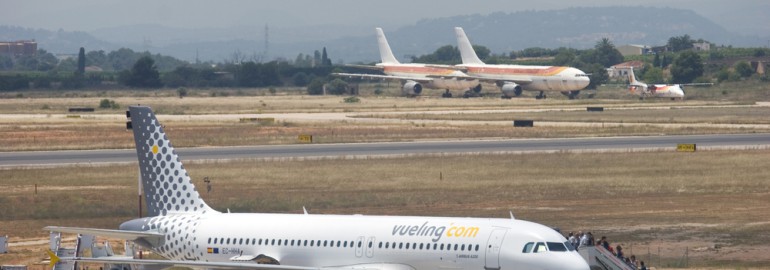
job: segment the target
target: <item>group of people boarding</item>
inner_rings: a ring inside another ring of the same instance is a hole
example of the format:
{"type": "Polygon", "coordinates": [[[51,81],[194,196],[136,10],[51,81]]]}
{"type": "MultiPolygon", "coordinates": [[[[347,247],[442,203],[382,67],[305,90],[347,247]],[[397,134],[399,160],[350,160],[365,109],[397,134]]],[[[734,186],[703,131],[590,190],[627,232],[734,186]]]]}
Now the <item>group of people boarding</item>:
{"type": "Polygon", "coordinates": [[[622,246],[618,244],[614,249],[607,240],[606,236],[602,236],[597,242],[591,232],[584,233],[580,231],[577,233],[570,232],[568,235],[568,240],[573,246],[577,250],[583,247],[592,246],[599,246],[605,249],[622,261],[635,269],[644,270],[648,269],[642,260],[637,261],[635,255],[633,255],[626,257],[622,250],[622,246]]]}

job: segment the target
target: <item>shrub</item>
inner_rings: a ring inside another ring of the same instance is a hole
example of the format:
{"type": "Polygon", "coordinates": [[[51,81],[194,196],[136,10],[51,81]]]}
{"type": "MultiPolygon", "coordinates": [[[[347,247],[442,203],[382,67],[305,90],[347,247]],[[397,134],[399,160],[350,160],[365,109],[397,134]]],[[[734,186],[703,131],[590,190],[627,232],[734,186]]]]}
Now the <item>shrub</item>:
{"type": "Polygon", "coordinates": [[[115,101],[108,99],[103,99],[100,101],[99,108],[104,109],[119,109],[119,103],[118,105],[115,101]]]}
{"type": "Polygon", "coordinates": [[[356,103],[360,102],[360,100],[359,98],[355,96],[351,96],[351,97],[344,98],[344,102],[347,103],[356,103]]]}
{"type": "Polygon", "coordinates": [[[188,95],[188,92],[186,88],[182,87],[181,87],[177,89],[177,92],[179,96],[179,98],[182,98],[188,95]]]}
{"type": "Polygon", "coordinates": [[[309,95],[319,95],[323,94],[323,86],[325,83],[323,79],[321,78],[314,78],[307,87],[307,91],[309,95]]]}

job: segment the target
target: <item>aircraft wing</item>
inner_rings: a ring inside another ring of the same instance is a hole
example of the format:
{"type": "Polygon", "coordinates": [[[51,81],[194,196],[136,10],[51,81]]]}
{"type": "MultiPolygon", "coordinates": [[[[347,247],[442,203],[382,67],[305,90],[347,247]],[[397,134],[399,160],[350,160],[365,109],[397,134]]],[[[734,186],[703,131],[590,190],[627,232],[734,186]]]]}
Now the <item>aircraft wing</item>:
{"type": "Polygon", "coordinates": [[[711,86],[715,84],[713,83],[689,83],[685,84],[678,84],[681,86],[711,86]]]}
{"type": "Polygon", "coordinates": [[[492,83],[495,84],[500,85],[511,82],[522,85],[526,85],[532,83],[533,81],[531,78],[525,77],[518,78],[504,77],[497,78],[493,77],[481,77],[477,76],[469,75],[470,78],[477,79],[482,82],[492,83]]]}
{"type": "Polygon", "coordinates": [[[415,269],[407,265],[399,264],[368,264],[328,267],[317,267],[297,266],[270,264],[259,264],[255,262],[219,262],[197,261],[161,260],[139,259],[135,259],[124,257],[119,257],[115,258],[107,257],[92,258],[86,257],[64,257],[60,258],[50,251],[47,251],[51,259],[51,264],[54,265],[58,262],[100,263],[103,264],[127,264],[144,265],[171,266],[197,268],[216,269],[247,269],[270,270],[341,270],[345,269],[352,270],[413,270],[415,269]]]}
{"type": "Polygon", "coordinates": [[[331,73],[332,76],[342,77],[355,78],[368,79],[391,80],[410,80],[418,82],[425,83],[433,81],[433,78],[421,77],[396,76],[390,75],[365,74],[353,73],[331,73]]]}
{"type": "Polygon", "coordinates": [[[382,70],[385,68],[381,66],[363,65],[347,64],[344,66],[349,67],[358,68],[362,69],[377,70],[382,70]]]}
{"type": "Polygon", "coordinates": [[[134,241],[140,239],[162,239],[165,235],[160,233],[152,232],[141,232],[121,230],[97,229],[89,228],[63,227],[49,226],[44,228],[44,230],[56,232],[69,233],[91,235],[134,241]]]}

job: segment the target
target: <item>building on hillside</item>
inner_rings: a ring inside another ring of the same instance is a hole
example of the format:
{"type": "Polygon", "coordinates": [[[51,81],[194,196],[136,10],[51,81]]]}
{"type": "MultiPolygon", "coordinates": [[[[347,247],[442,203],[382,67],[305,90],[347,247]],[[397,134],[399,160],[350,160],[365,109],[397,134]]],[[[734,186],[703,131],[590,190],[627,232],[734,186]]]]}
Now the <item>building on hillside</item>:
{"type": "Polygon", "coordinates": [[[698,51],[709,51],[710,49],[710,43],[706,42],[697,42],[692,44],[693,46],[693,50],[698,51]]]}
{"type": "Polygon", "coordinates": [[[652,54],[656,54],[663,53],[671,51],[671,50],[667,45],[664,45],[660,46],[655,46],[651,47],[651,52],[652,54]]]}
{"type": "Polygon", "coordinates": [[[14,57],[18,56],[31,55],[36,55],[37,51],[37,42],[33,40],[20,40],[18,41],[0,41],[0,55],[10,56],[14,57]]]}
{"type": "Polygon", "coordinates": [[[87,72],[103,72],[103,69],[101,67],[97,66],[86,66],[84,71],[87,72]]]}
{"type": "Polygon", "coordinates": [[[630,45],[626,45],[618,46],[617,49],[623,56],[634,55],[639,55],[648,54],[652,53],[651,47],[646,45],[640,45],[628,44],[630,45]]]}
{"type": "Polygon", "coordinates": [[[640,61],[630,61],[622,63],[612,66],[607,69],[608,74],[610,78],[624,78],[629,74],[629,70],[633,68],[635,70],[642,70],[644,67],[644,62],[640,61]]]}

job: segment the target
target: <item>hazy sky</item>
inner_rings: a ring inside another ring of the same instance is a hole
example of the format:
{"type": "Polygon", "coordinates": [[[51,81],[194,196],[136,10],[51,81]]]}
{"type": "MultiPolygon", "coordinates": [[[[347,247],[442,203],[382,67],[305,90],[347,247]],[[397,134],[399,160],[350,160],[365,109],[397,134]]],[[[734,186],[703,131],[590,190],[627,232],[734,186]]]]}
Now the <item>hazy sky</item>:
{"type": "MultiPolygon", "coordinates": [[[[352,25],[371,26],[378,25],[395,27],[412,24],[421,19],[458,15],[485,14],[499,11],[508,12],[527,10],[558,9],[581,6],[616,6],[627,2],[615,0],[543,0],[533,1],[487,0],[472,1],[464,0],[436,0],[432,1],[402,0],[375,1],[371,0],[226,0],[215,1],[193,0],[68,0],[64,1],[48,0],[0,0],[0,24],[49,29],[49,30],[88,31],[111,27],[138,24],[158,24],[173,27],[194,28],[216,28],[236,26],[262,26],[266,23],[280,27],[289,27],[307,25],[352,25]]],[[[747,34],[767,36],[770,22],[770,0],[645,0],[624,4],[689,9],[707,17],[731,31],[747,34]]]]}

